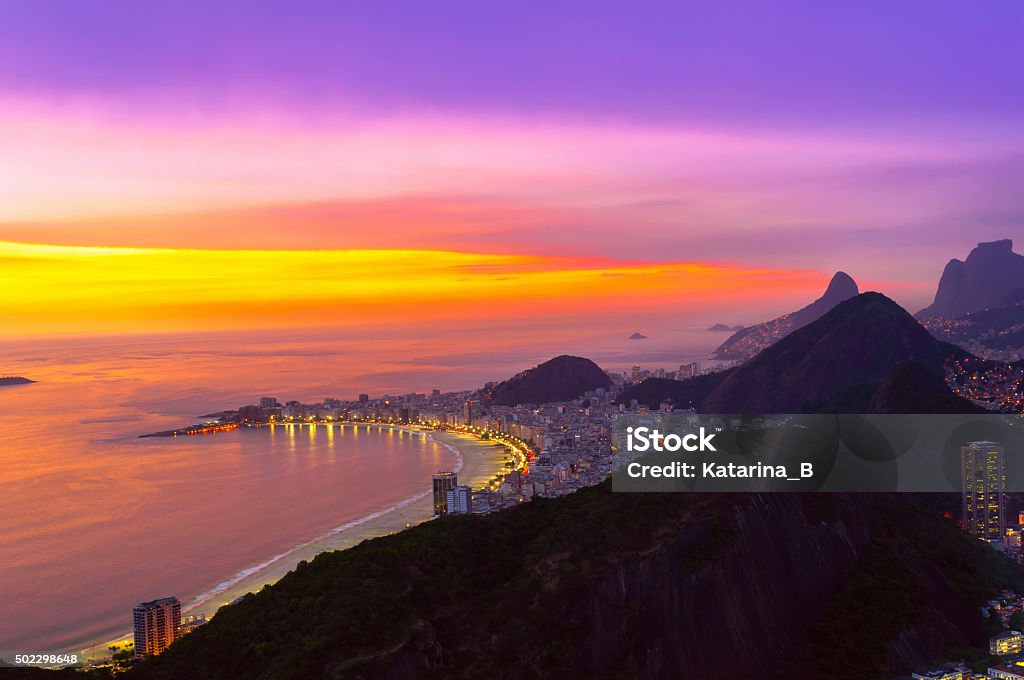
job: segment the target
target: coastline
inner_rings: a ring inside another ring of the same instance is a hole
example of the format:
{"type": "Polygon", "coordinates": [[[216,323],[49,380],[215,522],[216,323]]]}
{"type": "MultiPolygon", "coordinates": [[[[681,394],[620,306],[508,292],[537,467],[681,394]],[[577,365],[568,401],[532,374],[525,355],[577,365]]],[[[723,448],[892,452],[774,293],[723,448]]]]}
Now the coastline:
{"type": "MultiPolygon", "coordinates": [[[[212,617],[220,607],[278,580],[294,569],[301,560],[312,560],[318,553],[350,548],[368,539],[395,533],[430,519],[432,515],[432,488],[364,516],[333,527],[311,540],[296,545],[256,565],[249,566],[235,573],[205,592],[182,601],[182,615],[212,617]]],[[[460,483],[477,489],[504,469],[503,462],[507,455],[504,447],[494,442],[479,440],[474,436],[442,431],[429,431],[413,428],[375,424],[374,427],[387,427],[420,433],[435,440],[454,454],[457,463],[452,466],[459,476],[460,483]]],[[[90,663],[110,657],[109,646],[121,646],[131,639],[131,631],[105,641],[88,644],[78,650],[90,663]]]]}

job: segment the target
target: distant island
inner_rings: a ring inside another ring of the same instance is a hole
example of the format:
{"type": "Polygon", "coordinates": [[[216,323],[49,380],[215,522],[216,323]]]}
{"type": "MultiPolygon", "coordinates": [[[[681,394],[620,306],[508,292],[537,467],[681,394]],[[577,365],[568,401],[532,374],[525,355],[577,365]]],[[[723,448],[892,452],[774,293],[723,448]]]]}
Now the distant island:
{"type": "Polygon", "coordinates": [[[647,339],[648,336],[642,334],[638,332],[634,332],[628,339],[634,340],[638,340],[647,339]]]}
{"type": "Polygon", "coordinates": [[[0,378],[0,386],[20,385],[34,383],[35,381],[19,376],[5,376],[0,378]]]}
{"type": "Polygon", "coordinates": [[[741,325],[734,326],[730,326],[726,324],[720,323],[716,323],[707,329],[710,331],[723,332],[734,331],[738,331],[744,329],[745,327],[741,325]]]}

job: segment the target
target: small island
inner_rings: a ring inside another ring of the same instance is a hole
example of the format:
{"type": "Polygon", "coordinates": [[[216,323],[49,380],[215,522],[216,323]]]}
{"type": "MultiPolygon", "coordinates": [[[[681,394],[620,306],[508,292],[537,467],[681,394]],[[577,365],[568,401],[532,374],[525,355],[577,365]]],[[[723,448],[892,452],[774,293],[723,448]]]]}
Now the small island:
{"type": "Polygon", "coordinates": [[[730,326],[726,324],[720,323],[716,323],[707,329],[710,331],[721,332],[726,332],[742,330],[745,327],[740,325],[734,326],[730,326]]]}
{"type": "Polygon", "coordinates": [[[640,340],[647,339],[648,336],[642,334],[638,332],[634,332],[628,339],[633,340],[640,340]]]}
{"type": "Polygon", "coordinates": [[[34,383],[35,381],[19,376],[0,376],[0,387],[5,386],[29,384],[34,383]]]}

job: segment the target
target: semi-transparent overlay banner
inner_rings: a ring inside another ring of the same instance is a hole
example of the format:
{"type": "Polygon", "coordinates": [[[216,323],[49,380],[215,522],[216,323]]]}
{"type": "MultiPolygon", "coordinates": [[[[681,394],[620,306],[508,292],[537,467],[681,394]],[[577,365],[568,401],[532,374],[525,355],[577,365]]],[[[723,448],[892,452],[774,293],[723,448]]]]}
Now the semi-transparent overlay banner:
{"type": "Polygon", "coordinates": [[[613,490],[632,492],[740,491],[757,492],[958,492],[983,485],[990,490],[1024,492],[1024,415],[755,415],[709,415],[675,412],[621,413],[613,419],[613,490]]]}

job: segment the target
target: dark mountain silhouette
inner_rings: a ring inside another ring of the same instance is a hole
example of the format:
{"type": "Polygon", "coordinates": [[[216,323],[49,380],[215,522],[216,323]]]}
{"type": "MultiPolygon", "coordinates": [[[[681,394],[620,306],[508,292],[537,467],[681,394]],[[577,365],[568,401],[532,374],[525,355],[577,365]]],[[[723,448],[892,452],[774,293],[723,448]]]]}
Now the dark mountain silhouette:
{"type": "Polygon", "coordinates": [[[760,324],[741,329],[735,333],[719,346],[715,352],[717,359],[745,359],[751,357],[788,334],[803,327],[819,318],[841,302],[857,295],[860,291],[855,281],[845,273],[839,270],[833,277],[823,295],[812,303],[799,310],[760,324]]]}
{"type": "Polygon", "coordinates": [[[961,349],[937,340],[899,305],[883,295],[872,291],[843,302],[819,319],[776,343],[730,373],[702,403],[702,409],[710,412],[747,411],[810,412],[817,411],[842,390],[851,386],[879,383],[903,362],[913,362],[929,373],[942,378],[947,360],[970,356],[961,349]]]}
{"type": "Polygon", "coordinates": [[[635,332],[631,335],[630,335],[628,339],[634,340],[638,340],[647,339],[648,336],[642,334],[638,332],[635,332]]]}
{"type": "Polygon", "coordinates": [[[561,355],[523,372],[485,391],[483,395],[487,401],[500,405],[513,406],[521,404],[538,404],[556,401],[566,401],[580,397],[587,391],[612,385],[609,377],[592,361],[585,358],[566,355],[561,355]]]}
{"type": "Polygon", "coordinates": [[[960,348],[937,340],[897,304],[879,293],[866,293],[841,303],[821,318],[786,337],[742,365],[713,376],[714,380],[645,382],[621,395],[620,400],[628,404],[632,398],[653,408],[668,398],[677,407],[691,406],[703,412],[737,413],[742,412],[876,412],[880,413],[947,412],[974,413],[981,409],[949,392],[943,380],[945,362],[970,356],[960,348]]]}
{"type": "Polygon", "coordinates": [[[33,383],[35,381],[19,376],[4,376],[0,378],[0,386],[20,385],[33,383]]]}
{"type": "Polygon", "coordinates": [[[934,316],[955,317],[992,307],[1009,305],[1024,298],[1024,256],[1013,252],[1011,239],[979,243],[963,262],[954,258],[947,264],[940,279],[933,304],[915,314],[919,318],[934,316]]]}

